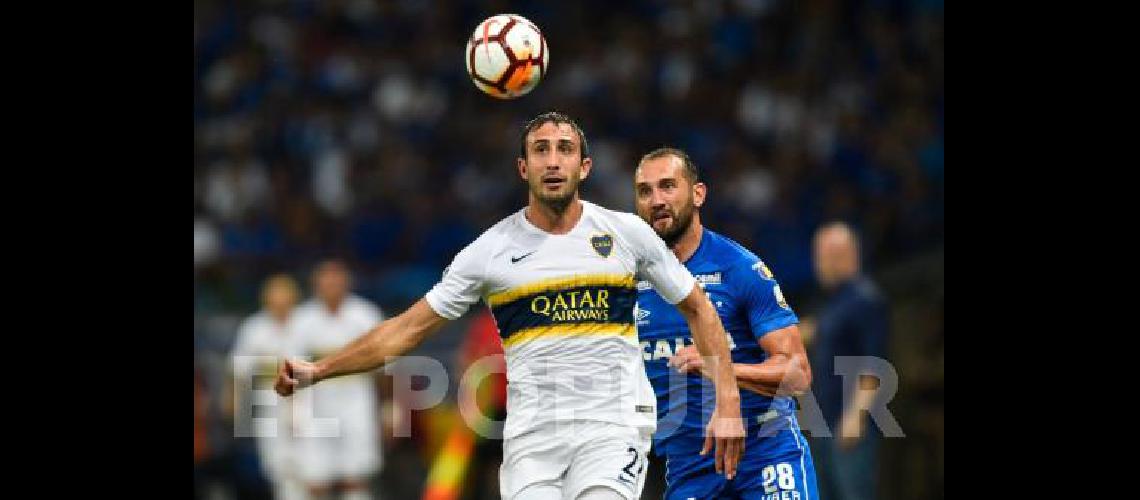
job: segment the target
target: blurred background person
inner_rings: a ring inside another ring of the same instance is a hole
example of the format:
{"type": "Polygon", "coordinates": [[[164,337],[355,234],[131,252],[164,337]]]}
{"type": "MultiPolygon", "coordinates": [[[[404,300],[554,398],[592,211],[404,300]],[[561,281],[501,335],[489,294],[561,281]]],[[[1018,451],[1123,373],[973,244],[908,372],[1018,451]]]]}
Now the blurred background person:
{"type": "MultiPolygon", "coordinates": [[[[295,404],[311,404],[312,419],[330,419],[335,422],[335,431],[332,436],[318,435],[308,422],[302,423],[301,452],[301,470],[312,498],[342,498],[348,500],[362,500],[373,498],[372,479],[381,466],[380,416],[376,395],[378,391],[374,374],[365,373],[330,381],[327,387],[317,387],[308,400],[298,400],[295,404]]],[[[305,359],[318,359],[334,352],[374,327],[384,319],[381,310],[370,302],[350,292],[350,274],[344,262],[333,259],[320,262],[312,275],[314,297],[297,309],[295,326],[299,335],[299,349],[305,359]]]]}
{"type": "Polygon", "coordinates": [[[246,389],[232,391],[230,414],[234,416],[235,432],[245,436],[254,435],[258,456],[263,473],[271,485],[274,498],[289,500],[307,498],[306,491],[297,469],[298,452],[292,422],[291,401],[272,399],[268,401],[262,395],[273,396],[264,392],[267,388],[272,392],[272,382],[276,374],[278,361],[282,356],[297,356],[298,337],[294,327],[294,309],[300,298],[299,287],[293,278],[284,274],[276,274],[266,280],[262,289],[262,310],[247,318],[241,325],[232,354],[234,382],[229,387],[246,389]],[[262,419],[266,422],[274,422],[273,426],[254,425],[254,418],[262,419]]]}
{"type": "Polygon", "coordinates": [[[820,285],[827,293],[825,304],[815,319],[810,360],[815,377],[812,389],[832,438],[815,438],[811,448],[816,457],[816,466],[821,498],[839,500],[870,500],[878,498],[879,450],[880,430],[871,421],[865,409],[872,407],[879,382],[875,377],[859,375],[856,381],[835,372],[837,356],[872,356],[886,360],[890,319],[887,304],[878,286],[860,270],[859,242],[851,227],[838,222],[823,226],[816,233],[814,240],[814,263],[820,285]]]}

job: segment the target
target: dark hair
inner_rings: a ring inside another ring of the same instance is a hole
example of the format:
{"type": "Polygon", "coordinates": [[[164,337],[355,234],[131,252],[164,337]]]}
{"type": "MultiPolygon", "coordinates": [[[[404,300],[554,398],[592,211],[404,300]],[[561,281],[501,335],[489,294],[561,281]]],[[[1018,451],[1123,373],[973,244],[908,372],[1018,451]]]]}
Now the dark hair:
{"type": "Polygon", "coordinates": [[[569,124],[579,136],[582,159],[590,157],[588,145],[586,137],[580,126],[570,117],[562,113],[555,111],[550,111],[539,115],[529,121],[525,126],[521,135],[520,142],[520,157],[526,159],[526,137],[536,129],[547,123],[562,124],[569,124]]]}
{"type": "Polygon", "coordinates": [[[639,162],[639,166],[647,161],[667,156],[674,156],[680,159],[684,167],[684,174],[691,184],[695,184],[700,181],[700,174],[699,170],[688,155],[682,150],[670,147],[662,147],[645,154],[639,162]]]}

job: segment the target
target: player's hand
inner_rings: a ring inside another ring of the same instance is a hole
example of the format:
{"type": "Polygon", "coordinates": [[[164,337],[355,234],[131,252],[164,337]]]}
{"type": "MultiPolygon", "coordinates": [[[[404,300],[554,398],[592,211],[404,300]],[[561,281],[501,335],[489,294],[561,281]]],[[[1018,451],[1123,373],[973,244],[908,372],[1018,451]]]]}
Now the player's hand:
{"type": "Polygon", "coordinates": [[[717,473],[724,473],[727,479],[732,479],[735,475],[740,458],[743,453],[745,433],[739,407],[722,409],[718,404],[706,429],[706,438],[700,454],[705,456],[715,440],[715,447],[714,463],[717,473]]]}
{"type": "Polygon", "coordinates": [[[711,378],[711,374],[707,372],[706,365],[697,348],[694,344],[678,350],[668,361],[668,366],[673,367],[682,373],[699,373],[707,377],[711,378]]]}
{"type": "Polygon", "coordinates": [[[290,359],[284,359],[280,365],[274,387],[277,393],[284,397],[290,397],[295,391],[313,384],[317,367],[313,363],[302,360],[290,359]]]}

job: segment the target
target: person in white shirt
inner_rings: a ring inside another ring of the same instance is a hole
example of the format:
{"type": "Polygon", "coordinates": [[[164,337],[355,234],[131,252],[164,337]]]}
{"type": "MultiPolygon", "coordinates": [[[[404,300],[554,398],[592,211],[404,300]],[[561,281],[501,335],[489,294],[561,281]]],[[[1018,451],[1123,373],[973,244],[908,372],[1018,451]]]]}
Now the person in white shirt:
{"type": "Polygon", "coordinates": [[[406,352],[482,299],[492,311],[503,342],[507,364],[508,394],[500,484],[502,498],[513,500],[549,499],[597,500],[638,498],[643,488],[651,435],[656,426],[655,398],[645,375],[633,317],[637,281],[646,280],[684,314],[699,349],[715,366],[716,410],[706,432],[705,453],[715,444],[716,467],[732,478],[745,437],[739,409],[739,391],[733,375],[725,331],[714,308],[693,277],[645,222],[634,214],[611,211],[580,199],[577,187],[593,168],[584,133],[570,117],[552,111],[529,121],[522,135],[517,170],[529,189],[529,205],[494,225],[456,256],[438,284],[405,312],[384,322],[337,353],[314,362],[286,360],[279,371],[276,388],[283,397],[318,381],[374,369],[406,352]]]}
{"type": "Polygon", "coordinates": [[[256,395],[271,390],[279,358],[298,355],[296,331],[293,327],[295,307],[300,295],[296,282],[289,275],[277,274],[268,278],[262,288],[263,309],[242,322],[232,351],[233,373],[235,378],[234,409],[240,411],[235,422],[235,431],[243,435],[254,435],[262,468],[273,489],[274,498],[288,500],[305,498],[305,489],[297,468],[298,450],[292,427],[292,413],[288,404],[266,404],[256,395]]]}
{"type": "MultiPolygon", "coordinates": [[[[381,466],[380,442],[378,433],[379,423],[376,396],[377,387],[374,378],[367,373],[343,377],[314,389],[307,403],[311,409],[301,423],[301,472],[313,496],[318,498],[338,491],[347,499],[370,499],[371,479],[381,466]],[[316,419],[333,422],[334,430],[327,432],[309,426],[316,419]]],[[[384,319],[381,310],[367,300],[350,293],[350,277],[346,265],[338,260],[327,260],[318,265],[313,275],[314,297],[297,309],[295,326],[299,334],[299,349],[303,355],[313,359],[324,357],[336,351],[367,332],[384,319]]]]}

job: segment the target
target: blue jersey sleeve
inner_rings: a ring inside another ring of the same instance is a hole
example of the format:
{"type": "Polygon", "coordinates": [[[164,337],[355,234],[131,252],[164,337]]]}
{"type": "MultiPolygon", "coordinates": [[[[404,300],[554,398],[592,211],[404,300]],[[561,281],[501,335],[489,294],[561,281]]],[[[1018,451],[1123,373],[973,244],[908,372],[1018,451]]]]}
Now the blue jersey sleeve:
{"type": "Polygon", "coordinates": [[[734,267],[732,276],[734,289],[739,295],[742,304],[746,309],[751,328],[757,340],[763,337],[766,333],[799,323],[797,317],[786,301],[774,276],[763,262],[758,259],[754,261],[745,261],[734,267]]]}

